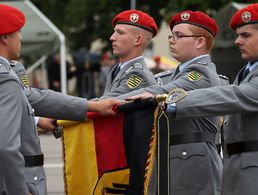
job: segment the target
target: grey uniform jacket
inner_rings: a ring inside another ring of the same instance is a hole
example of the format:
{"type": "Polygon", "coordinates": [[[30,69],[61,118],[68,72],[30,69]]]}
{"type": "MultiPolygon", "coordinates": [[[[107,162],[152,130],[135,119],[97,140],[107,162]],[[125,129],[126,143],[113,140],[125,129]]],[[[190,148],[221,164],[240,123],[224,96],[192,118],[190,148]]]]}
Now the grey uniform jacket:
{"type": "Polygon", "coordinates": [[[174,69],[170,69],[172,70],[167,70],[154,75],[156,81],[160,86],[164,86],[165,84],[169,83],[171,79],[171,77],[172,73],[173,75],[174,69]]]}
{"type": "MultiPolygon", "coordinates": [[[[27,105],[30,116],[30,125],[22,128],[22,144],[21,151],[24,156],[33,156],[42,154],[34,120],[34,112],[39,116],[43,116],[52,118],[83,121],[86,117],[86,105],[87,101],[86,99],[69,96],[56,92],[49,90],[41,90],[33,88],[30,88],[24,66],[19,63],[15,63],[11,65],[13,69],[19,78],[23,89],[28,98],[27,105]]],[[[46,181],[45,174],[43,166],[36,166],[32,167],[25,167],[25,174],[27,182],[29,189],[32,194],[43,195],[47,195],[46,181]]]]}
{"type": "Polygon", "coordinates": [[[0,154],[1,158],[0,163],[0,194],[7,194],[13,195],[17,194],[24,195],[30,194],[26,185],[25,177],[24,172],[24,160],[20,152],[22,152],[22,141],[24,134],[22,131],[22,129],[29,127],[31,122],[34,118],[30,115],[29,108],[29,104],[25,95],[21,89],[21,86],[17,77],[13,71],[8,63],[1,59],[0,60],[0,134],[0,154]]]}
{"type": "Polygon", "coordinates": [[[114,71],[114,67],[111,71],[111,72],[108,77],[103,96],[101,96],[101,100],[103,98],[112,97],[116,97],[122,94],[125,94],[138,89],[152,85],[156,84],[156,82],[153,75],[150,70],[146,67],[146,62],[145,64],[144,58],[138,58],[136,59],[131,61],[127,64],[120,70],[112,82],[112,72],[114,71]]]}
{"type": "MultiPolygon", "coordinates": [[[[227,121],[224,125],[224,138],[226,144],[254,140],[258,140],[258,129],[257,131],[258,123],[258,67],[255,67],[240,84],[238,81],[239,74],[235,79],[234,84],[226,86],[204,89],[188,92],[188,95],[183,99],[177,103],[177,111],[176,118],[211,116],[222,114],[224,115],[228,114],[227,121]]],[[[232,155],[229,159],[226,154],[223,176],[223,195],[240,195],[244,194],[253,195],[258,193],[258,184],[255,182],[258,177],[258,152],[248,152],[234,155],[232,155]]]]}
{"type": "MultiPolygon", "coordinates": [[[[207,144],[203,142],[201,143],[194,143],[175,145],[170,146],[170,193],[178,195],[190,195],[194,194],[203,195],[211,194],[215,195],[220,194],[221,188],[222,164],[221,160],[213,144],[207,144]]],[[[171,81],[163,86],[155,85],[129,93],[124,96],[119,96],[119,98],[123,98],[127,96],[135,95],[145,91],[150,92],[153,94],[161,94],[170,92],[174,88],[179,87],[188,91],[201,88],[205,88],[220,85],[220,80],[217,74],[215,65],[211,61],[209,57],[205,56],[194,61],[176,75],[173,71],[170,80],[171,81]],[[194,75],[197,77],[192,77],[194,75]]],[[[212,134],[216,134],[218,129],[218,117],[194,118],[195,119],[174,120],[172,116],[170,118],[171,126],[170,124],[171,135],[186,134],[190,134],[193,132],[207,132],[212,134]]]]}
{"type": "MultiPolygon", "coordinates": [[[[74,97],[50,90],[45,90],[34,88],[32,88],[25,84],[24,87],[28,98],[33,108],[35,115],[40,116],[58,119],[71,120],[79,121],[83,121],[86,119],[87,103],[87,99],[84,98],[74,97]]],[[[17,75],[22,79],[26,73],[24,66],[20,63],[17,63],[13,68],[17,75]]]]}

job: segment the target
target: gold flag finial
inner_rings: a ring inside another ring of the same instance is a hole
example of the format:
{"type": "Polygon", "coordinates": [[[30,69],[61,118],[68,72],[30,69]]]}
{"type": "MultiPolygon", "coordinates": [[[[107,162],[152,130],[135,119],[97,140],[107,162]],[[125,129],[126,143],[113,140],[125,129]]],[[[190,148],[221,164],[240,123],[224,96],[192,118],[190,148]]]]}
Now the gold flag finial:
{"type": "Polygon", "coordinates": [[[155,101],[159,103],[159,102],[166,101],[166,100],[168,96],[167,94],[159,94],[155,96],[154,97],[155,101]]]}

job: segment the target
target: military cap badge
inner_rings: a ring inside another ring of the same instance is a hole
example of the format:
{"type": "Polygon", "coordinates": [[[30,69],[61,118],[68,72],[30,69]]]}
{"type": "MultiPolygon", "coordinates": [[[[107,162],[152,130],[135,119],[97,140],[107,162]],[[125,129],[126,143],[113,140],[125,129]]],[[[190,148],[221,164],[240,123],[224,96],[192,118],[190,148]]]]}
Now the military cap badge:
{"type": "Polygon", "coordinates": [[[135,13],[132,13],[130,16],[130,21],[134,23],[136,23],[139,19],[139,15],[135,13]]]}
{"type": "Polygon", "coordinates": [[[181,20],[184,20],[185,21],[189,19],[190,17],[190,13],[186,12],[185,12],[181,14],[181,20]]]}
{"type": "Polygon", "coordinates": [[[243,22],[247,23],[248,22],[251,20],[251,13],[248,11],[246,11],[242,13],[241,17],[243,22]]]}

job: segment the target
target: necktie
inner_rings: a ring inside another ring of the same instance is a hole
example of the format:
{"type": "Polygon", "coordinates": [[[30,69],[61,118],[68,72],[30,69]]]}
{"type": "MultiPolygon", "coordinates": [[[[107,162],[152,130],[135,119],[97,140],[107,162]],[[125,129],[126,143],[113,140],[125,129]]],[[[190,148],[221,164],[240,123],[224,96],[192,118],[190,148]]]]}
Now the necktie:
{"type": "Polygon", "coordinates": [[[247,69],[242,70],[239,76],[239,82],[243,81],[246,76],[247,76],[250,71],[249,68],[245,68],[247,69]]]}
{"type": "Polygon", "coordinates": [[[176,76],[180,71],[179,65],[178,65],[175,71],[175,75],[173,76],[176,76]]]}
{"type": "Polygon", "coordinates": [[[112,72],[112,82],[114,80],[120,70],[120,68],[119,64],[115,66],[113,71],[112,72]]]}

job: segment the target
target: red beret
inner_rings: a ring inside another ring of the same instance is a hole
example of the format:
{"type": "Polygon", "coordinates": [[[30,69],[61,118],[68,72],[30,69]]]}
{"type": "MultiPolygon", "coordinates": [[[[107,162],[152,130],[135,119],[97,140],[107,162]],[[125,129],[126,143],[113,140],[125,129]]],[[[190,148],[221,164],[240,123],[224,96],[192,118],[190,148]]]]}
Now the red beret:
{"type": "Polygon", "coordinates": [[[4,35],[12,33],[17,31],[21,29],[25,23],[25,17],[23,13],[19,10],[15,8],[4,4],[0,4],[0,35],[4,35]]]}
{"type": "Polygon", "coordinates": [[[234,30],[239,27],[244,25],[258,23],[258,3],[256,3],[248,6],[237,11],[232,17],[230,23],[230,27],[234,30]]]}
{"type": "Polygon", "coordinates": [[[136,10],[127,10],[117,14],[113,19],[112,21],[112,25],[114,28],[116,24],[126,24],[136,26],[144,29],[150,31],[153,35],[153,37],[157,34],[158,30],[157,26],[154,20],[151,16],[146,13],[136,10]]]}
{"type": "Polygon", "coordinates": [[[215,20],[211,18],[207,15],[202,12],[198,11],[192,12],[194,11],[186,10],[179,13],[172,17],[169,23],[170,29],[172,30],[174,26],[180,23],[186,23],[198,26],[203,28],[209,32],[215,37],[217,35],[218,31],[218,27],[215,20]]]}

